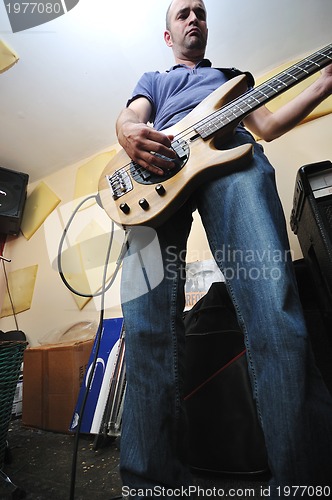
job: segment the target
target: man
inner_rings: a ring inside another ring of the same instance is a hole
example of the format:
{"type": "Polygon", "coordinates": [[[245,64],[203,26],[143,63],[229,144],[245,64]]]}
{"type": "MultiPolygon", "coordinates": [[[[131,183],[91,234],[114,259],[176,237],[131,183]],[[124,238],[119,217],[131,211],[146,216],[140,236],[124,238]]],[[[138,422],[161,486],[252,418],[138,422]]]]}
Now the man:
{"type": "MultiPolygon", "coordinates": [[[[182,320],[184,301],[184,257],[194,209],[199,211],[212,252],[221,270],[228,271],[227,287],[234,304],[244,334],[253,393],[265,438],[271,473],[271,499],[284,496],[277,487],[300,485],[325,486],[330,480],[332,445],[332,400],[314,364],[295,283],[282,209],[277,193],[273,170],[260,147],[241,123],[223,149],[250,142],[253,146],[253,157],[246,166],[201,185],[187,203],[157,229],[164,270],[164,278],[158,286],[148,290],[146,277],[155,271],[158,261],[156,256],[148,254],[140,267],[135,259],[124,258],[122,278],[122,299],[126,333],[126,362],[128,383],[123,421],[120,466],[124,486],[131,488],[131,497],[146,498],[158,487],[168,488],[168,497],[177,497],[169,492],[180,487],[185,488],[193,484],[186,461],[186,421],[182,398],[184,363],[184,332],[182,320]],[[238,250],[258,256],[255,262],[241,262],[248,272],[255,267],[255,280],[238,275],[235,255],[242,255],[238,250]],[[218,252],[223,247],[235,251],[227,262],[225,252],[218,252]],[[267,249],[283,257],[274,261],[267,249]]],[[[212,91],[227,81],[229,75],[215,68],[204,58],[208,34],[206,9],[202,0],[173,0],[167,12],[165,42],[173,50],[175,65],[166,73],[145,73],[137,84],[131,99],[117,120],[118,140],[131,158],[144,168],[158,175],[174,166],[175,153],[171,148],[172,136],[161,131],[176,123],[212,91]]],[[[332,69],[330,65],[315,83],[290,103],[272,115],[264,106],[258,109],[244,119],[245,126],[264,140],[271,141],[291,129],[332,92],[332,69]]],[[[138,255],[145,245],[138,229],[130,234],[128,256],[138,255]]]]}

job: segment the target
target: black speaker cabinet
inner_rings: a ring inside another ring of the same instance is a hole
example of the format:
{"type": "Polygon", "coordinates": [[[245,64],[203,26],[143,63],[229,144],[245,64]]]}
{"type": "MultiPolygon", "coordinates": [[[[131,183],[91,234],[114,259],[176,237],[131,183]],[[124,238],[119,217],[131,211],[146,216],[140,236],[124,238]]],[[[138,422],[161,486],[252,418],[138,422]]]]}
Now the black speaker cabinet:
{"type": "Polygon", "coordinates": [[[0,234],[18,235],[19,231],[26,199],[27,186],[29,177],[27,174],[0,167],[0,234]]]}
{"type": "Polygon", "coordinates": [[[293,231],[297,236],[303,253],[304,260],[310,271],[317,293],[320,308],[327,322],[331,325],[332,317],[332,164],[330,160],[301,166],[297,174],[290,224],[293,231]]]}

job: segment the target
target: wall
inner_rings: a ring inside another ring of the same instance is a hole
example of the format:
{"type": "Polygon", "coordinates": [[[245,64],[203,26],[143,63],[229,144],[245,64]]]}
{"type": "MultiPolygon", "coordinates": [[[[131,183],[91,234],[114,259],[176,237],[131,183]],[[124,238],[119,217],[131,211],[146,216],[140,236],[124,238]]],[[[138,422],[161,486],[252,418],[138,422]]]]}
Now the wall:
{"type": "MultiPolygon", "coordinates": [[[[61,233],[59,221],[63,218],[62,227],[77,203],[72,201],[75,191],[76,173],[82,164],[72,165],[44,179],[45,183],[62,199],[61,203],[44,225],[43,224],[28,242],[22,235],[16,238],[9,238],[5,247],[5,255],[13,260],[5,266],[8,272],[38,264],[38,270],[31,308],[17,315],[19,327],[26,332],[31,345],[38,345],[39,339],[56,331],[61,331],[78,322],[86,321],[97,322],[99,317],[100,300],[91,300],[80,310],[74,295],[63,285],[54,262],[61,233]],[[69,206],[70,210],[63,212],[63,208],[69,206]]],[[[332,114],[301,125],[283,137],[269,144],[263,143],[266,152],[277,172],[277,181],[286,219],[288,224],[291,211],[295,179],[298,168],[305,164],[323,160],[332,159],[332,146],[329,133],[332,128],[332,114]]],[[[193,229],[189,242],[188,262],[211,258],[203,229],[196,214],[193,229]]],[[[100,208],[90,216],[93,209],[89,207],[83,211],[83,220],[86,220],[86,231],[88,231],[92,220],[102,227],[105,234],[109,232],[110,220],[100,208]]],[[[106,315],[113,318],[121,315],[119,300],[119,280],[115,284],[107,295],[106,302],[107,309],[106,315]]],[[[301,251],[296,237],[289,228],[289,236],[295,259],[301,257],[301,251]]],[[[16,328],[13,316],[0,319],[0,329],[5,331],[16,328]]],[[[98,238],[96,241],[96,255],[100,253],[98,238]]],[[[101,281],[102,265],[97,278],[101,281]]],[[[30,193],[36,185],[29,185],[30,193]]],[[[95,269],[93,283],[96,283],[95,269]]],[[[115,254],[111,260],[117,259],[115,254]]],[[[103,239],[106,248],[107,241],[103,239]]]]}

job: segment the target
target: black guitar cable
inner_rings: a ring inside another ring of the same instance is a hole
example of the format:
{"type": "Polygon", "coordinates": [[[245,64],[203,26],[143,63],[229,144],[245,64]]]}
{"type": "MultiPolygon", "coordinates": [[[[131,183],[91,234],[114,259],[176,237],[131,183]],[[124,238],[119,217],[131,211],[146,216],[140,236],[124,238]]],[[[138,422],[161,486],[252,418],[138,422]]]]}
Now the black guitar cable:
{"type": "MultiPolygon", "coordinates": [[[[62,264],[62,251],[64,243],[66,237],[70,227],[77,213],[84,204],[91,199],[95,199],[99,206],[100,205],[99,196],[94,194],[89,196],[80,202],[75,209],[71,215],[63,231],[60,241],[58,249],[57,261],[58,271],[61,278],[66,287],[73,293],[76,295],[87,298],[94,298],[99,296],[103,297],[106,292],[110,289],[114,282],[122,262],[124,254],[125,254],[127,247],[126,248],[129,232],[126,233],[126,236],[121,249],[120,254],[117,260],[116,268],[114,272],[110,282],[105,289],[102,288],[100,292],[97,292],[93,294],[87,294],[79,291],[75,289],[71,286],[67,280],[64,275],[62,264]]],[[[105,261],[105,265],[107,269],[107,266],[109,257],[113,241],[114,233],[114,223],[115,222],[111,221],[111,225],[110,240],[108,248],[107,257],[105,261]]]]}

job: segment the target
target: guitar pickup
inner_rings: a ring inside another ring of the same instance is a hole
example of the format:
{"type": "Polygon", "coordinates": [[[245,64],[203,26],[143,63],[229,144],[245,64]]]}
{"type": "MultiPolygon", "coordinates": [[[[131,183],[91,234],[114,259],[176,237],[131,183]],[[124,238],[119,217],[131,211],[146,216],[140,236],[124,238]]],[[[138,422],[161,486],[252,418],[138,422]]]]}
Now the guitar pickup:
{"type": "Polygon", "coordinates": [[[165,156],[158,153],[152,153],[157,157],[161,158],[167,161],[175,163],[175,168],[169,169],[164,169],[164,175],[160,176],[142,167],[134,161],[131,161],[130,166],[130,175],[132,180],[141,184],[151,185],[155,184],[159,184],[160,182],[168,179],[175,175],[185,164],[189,157],[189,147],[187,143],[183,140],[176,140],[172,142],[172,148],[176,154],[176,158],[173,160],[165,156]]]}
{"type": "Polygon", "coordinates": [[[183,140],[176,140],[172,142],[171,146],[172,148],[175,152],[180,160],[185,160],[188,154],[188,147],[185,141],[183,140]]]}
{"type": "Polygon", "coordinates": [[[139,174],[143,181],[149,181],[151,178],[151,173],[147,169],[140,167],[137,173],[139,174]]]}

